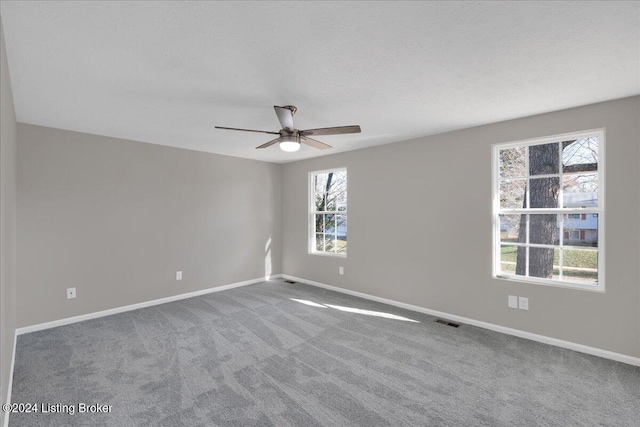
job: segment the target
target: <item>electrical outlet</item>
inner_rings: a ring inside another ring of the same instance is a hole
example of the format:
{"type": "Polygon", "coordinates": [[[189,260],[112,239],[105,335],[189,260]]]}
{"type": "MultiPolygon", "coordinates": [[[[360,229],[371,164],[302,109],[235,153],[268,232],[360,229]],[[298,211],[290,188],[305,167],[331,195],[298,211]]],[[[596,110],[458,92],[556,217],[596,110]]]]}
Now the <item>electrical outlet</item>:
{"type": "Polygon", "coordinates": [[[76,298],[76,288],[74,287],[72,288],[67,288],[66,292],[67,296],[67,299],[72,299],[76,298]]]}
{"type": "Polygon", "coordinates": [[[344,268],[345,267],[341,266],[339,268],[339,273],[340,275],[344,275],[344,268]]]}
{"type": "Polygon", "coordinates": [[[517,309],[518,307],[518,298],[517,296],[509,295],[508,298],[508,307],[517,309]]]}
{"type": "Polygon", "coordinates": [[[182,280],[182,273],[184,272],[180,271],[177,271],[176,274],[176,280],[182,280]]]}
{"type": "Polygon", "coordinates": [[[524,297],[518,297],[518,308],[523,310],[527,310],[529,309],[528,298],[524,297]]]}

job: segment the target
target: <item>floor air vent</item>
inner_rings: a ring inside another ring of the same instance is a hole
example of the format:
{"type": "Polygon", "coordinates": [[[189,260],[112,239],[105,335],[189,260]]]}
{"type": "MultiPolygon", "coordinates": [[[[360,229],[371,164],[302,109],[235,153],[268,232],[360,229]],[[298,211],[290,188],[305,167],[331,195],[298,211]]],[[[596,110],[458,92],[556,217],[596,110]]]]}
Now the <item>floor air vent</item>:
{"type": "Polygon", "coordinates": [[[446,320],[441,319],[437,319],[436,322],[439,323],[453,327],[458,328],[460,325],[456,323],[450,322],[446,320]]]}
{"type": "Polygon", "coordinates": [[[285,283],[294,284],[297,282],[289,280],[284,280],[285,283]]]}

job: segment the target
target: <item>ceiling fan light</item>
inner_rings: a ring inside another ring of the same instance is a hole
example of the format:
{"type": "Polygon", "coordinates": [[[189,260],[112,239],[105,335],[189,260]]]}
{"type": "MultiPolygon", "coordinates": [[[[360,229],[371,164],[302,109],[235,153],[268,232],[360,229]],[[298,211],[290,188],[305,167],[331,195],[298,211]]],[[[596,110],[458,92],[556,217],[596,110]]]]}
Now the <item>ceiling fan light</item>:
{"type": "Polygon", "coordinates": [[[299,142],[291,141],[283,141],[279,143],[281,150],[285,151],[286,152],[295,152],[299,150],[300,148],[300,144],[299,142]]]}
{"type": "Polygon", "coordinates": [[[280,141],[279,145],[282,151],[289,152],[297,152],[300,148],[300,144],[299,137],[291,135],[283,136],[280,141]]]}

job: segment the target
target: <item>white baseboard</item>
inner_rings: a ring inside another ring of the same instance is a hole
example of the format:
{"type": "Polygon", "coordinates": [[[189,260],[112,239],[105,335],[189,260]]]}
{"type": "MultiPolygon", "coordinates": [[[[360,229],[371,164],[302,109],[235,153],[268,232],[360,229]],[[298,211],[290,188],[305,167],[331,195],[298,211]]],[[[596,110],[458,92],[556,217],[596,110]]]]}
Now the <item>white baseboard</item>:
{"type": "Polygon", "coordinates": [[[157,305],[207,294],[226,290],[249,285],[275,279],[279,279],[283,275],[274,275],[272,276],[264,277],[206,289],[167,297],[139,303],[86,314],[57,320],[33,325],[19,328],[16,329],[16,335],[19,335],[66,325],[83,321],[107,316],[115,314],[157,305]]]}
{"type": "Polygon", "coordinates": [[[640,366],[640,358],[614,352],[554,338],[477,320],[421,307],[342,288],[284,274],[283,273],[282,278],[342,293],[422,313],[494,331],[535,341],[592,355],[636,366],[640,366]]]}

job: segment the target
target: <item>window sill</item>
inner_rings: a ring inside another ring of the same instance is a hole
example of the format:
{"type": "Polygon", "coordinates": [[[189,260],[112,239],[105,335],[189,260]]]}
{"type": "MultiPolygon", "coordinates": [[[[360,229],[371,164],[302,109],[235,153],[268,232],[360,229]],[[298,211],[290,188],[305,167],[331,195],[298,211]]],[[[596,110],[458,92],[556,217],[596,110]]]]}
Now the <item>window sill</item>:
{"type": "Polygon", "coordinates": [[[586,285],[578,283],[553,280],[539,278],[525,277],[521,277],[513,275],[493,275],[492,278],[495,279],[523,283],[539,285],[569,289],[600,293],[605,294],[604,282],[597,285],[586,285]]]}
{"type": "Polygon", "coordinates": [[[309,252],[310,255],[316,255],[329,257],[342,258],[347,258],[347,255],[345,254],[330,253],[324,252],[309,252]]]}

